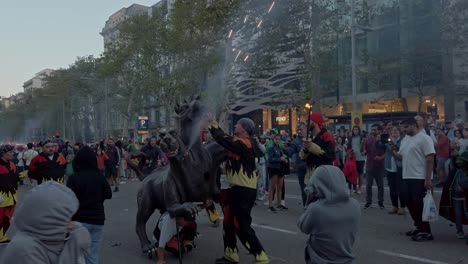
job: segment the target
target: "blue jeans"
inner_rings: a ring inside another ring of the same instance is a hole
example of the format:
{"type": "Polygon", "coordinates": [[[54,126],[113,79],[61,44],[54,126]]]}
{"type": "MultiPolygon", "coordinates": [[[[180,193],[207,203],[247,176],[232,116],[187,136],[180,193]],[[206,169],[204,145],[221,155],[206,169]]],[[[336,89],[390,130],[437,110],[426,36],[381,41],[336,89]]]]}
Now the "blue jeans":
{"type": "Polygon", "coordinates": [[[98,264],[99,262],[99,255],[101,244],[101,243],[103,236],[103,225],[95,225],[83,223],[81,224],[87,229],[90,234],[91,240],[90,251],[88,256],[86,256],[86,264],[98,264]]]}

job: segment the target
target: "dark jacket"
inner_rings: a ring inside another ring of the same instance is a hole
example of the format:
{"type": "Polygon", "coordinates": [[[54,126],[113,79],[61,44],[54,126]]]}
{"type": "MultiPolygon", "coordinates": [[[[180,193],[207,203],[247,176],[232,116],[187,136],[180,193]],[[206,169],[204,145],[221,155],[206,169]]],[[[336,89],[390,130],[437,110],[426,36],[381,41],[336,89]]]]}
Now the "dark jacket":
{"type": "Polygon", "coordinates": [[[283,157],[283,153],[282,150],[279,145],[275,144],[273,144],[273,145],[269,147],[267,151],[268,153],[267,167],[269,168],[280,169],[281,167],[281,158],[283,157]]]}
{"type": "Polygon", "coordinates": [[[80,202],[79,209],[73,217],[72,220],[84,223],[98,225],[103,225],[105,218],[104,208],[103,204],[105,199],[112,199],[112,193],[108,182],[99,170],[97,166],[97,162],[96,155],[92,149],[88,147],[84,147],[79,150],[73,162],[73,168],[75,172],[67,181],[67,186],[72,189],[80,202]]]}
{"type": "Polygon", "coordinates": [[[108,158],[105,162],[105,165],[108,166],[115,166],[119,164],[120,162],[120,153],[116,146],[111,146],[113,147],[107,146],[105,148],[105,153],[107,154],[108,158]]]}
{"type": "Polygon", "coordinates": [[[326,129],[322,129],[316,136],[312,141],[314,143],[321,147],[325,154],[317,156],[315,155],[307,155],[306,160],[307,166],[310,168],[315,168],[322,165],[333,165],[333,161],[335,160],[335,141],[332,135],[326,129]]]}
{"type": "Polygon", "coordinates": [[[226,163],[226,182],[233,186],[248,187],[246,188],[256,189],[257,181],[257,175],[255,162],[255,158],[261,157],[265,156],[258,146],[258,143],[255,139],[234,137],[225,134],[222,129],[213,126],[209,129],[215,141],[229,151],[228,160],[226,163]]]}
{"type": "Polygon", "coordinates": [[[66,166],[66,162],[62,155],[57,154],[59,153],[54,153],[52,160],[46,154],[42,153],[32,159],[30,165],[28,174],[30,178],[37,180],[40,185],[44,181],[48,181],[52,180],[60,183],[64,183],[64,178],[66,166]]]}
{"type": "Polygon", "coordinates": [[[286,149],[287,155],[294,159],[296,168],[298,170],[306,171],[306,162],[300,158],[299,153],[300,153],[302,149],[303,141],[302,137],[297,136],[297,138],[293,140],[291,145],[286,149]]]}
{"type": "MultiPolygon", "coordinates": [[[[444,185],[439,208],[439,215],[445,218],[450,221],[455,223],[455,212],[453,206],[452,193],[454,187],[455,177],[457,169],[450,171],[449,176],[444,185]]],[[[465,205],[465,210],[468,211],[468,189],[464,189],[465,205]]],[[[468,217],[464,217],[463,224],[468,226],[468,217]]],[[[459,173],[462,172],[464,177],[467,177],[466,172],[459,169],[459,173]]]]}

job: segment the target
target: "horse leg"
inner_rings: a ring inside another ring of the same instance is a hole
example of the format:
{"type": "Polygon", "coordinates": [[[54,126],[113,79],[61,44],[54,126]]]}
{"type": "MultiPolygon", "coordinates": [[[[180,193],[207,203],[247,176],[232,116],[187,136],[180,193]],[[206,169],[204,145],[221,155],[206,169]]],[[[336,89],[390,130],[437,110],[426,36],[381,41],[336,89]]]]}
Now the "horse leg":
{"type": "Polygon", "coordinates": [[[148,238],[146,231],[146,224],[148,220],[155,211],[155,207],[149,194],[149,192],[142,189],[138,194],[138,209],[136,219],[136,232],[139,238],[141,246],[143,253],[147,253],[152,249],[151,242],[148,238]]]}

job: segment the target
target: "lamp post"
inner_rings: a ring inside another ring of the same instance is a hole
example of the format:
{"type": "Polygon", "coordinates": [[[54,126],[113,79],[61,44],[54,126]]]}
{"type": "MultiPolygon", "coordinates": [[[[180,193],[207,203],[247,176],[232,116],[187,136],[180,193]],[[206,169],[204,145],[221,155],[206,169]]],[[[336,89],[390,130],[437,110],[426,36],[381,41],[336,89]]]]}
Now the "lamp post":
{"type": "Polygon", "coordinates": [[[352,79],[352,108],[353,112],[356,112],[357,108],[357,101],[356,80],[356,67],[355,40],[355,25],[356,27],[355,18],[355,0],[351,0],[351,31],[351,49],[352,49],[351,53],[351,57],[352,79]]]}

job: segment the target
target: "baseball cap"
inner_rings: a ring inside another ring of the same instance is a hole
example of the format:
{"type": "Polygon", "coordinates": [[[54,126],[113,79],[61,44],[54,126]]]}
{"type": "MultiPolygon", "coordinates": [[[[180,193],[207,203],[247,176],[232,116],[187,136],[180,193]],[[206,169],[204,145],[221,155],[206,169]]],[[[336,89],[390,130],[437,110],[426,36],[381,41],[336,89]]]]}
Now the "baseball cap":
{"type": "Polygon", "coordinates": [[[316,112],[312,112],[310,115],[310,120],[315,123],[319,125],[320,126],[322,126],[324,122],[325,123],[329,121],[328,119],[324,118],[323,117],[320,113],[316,112]]]}

